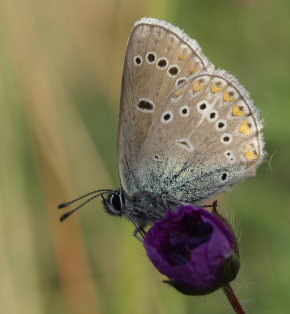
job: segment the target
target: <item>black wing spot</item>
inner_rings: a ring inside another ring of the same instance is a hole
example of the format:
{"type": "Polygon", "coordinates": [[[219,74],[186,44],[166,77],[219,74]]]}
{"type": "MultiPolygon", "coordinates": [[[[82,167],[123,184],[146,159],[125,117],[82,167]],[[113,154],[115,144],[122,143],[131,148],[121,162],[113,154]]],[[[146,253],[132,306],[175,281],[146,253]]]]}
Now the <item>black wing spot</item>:
{"type": "Polygon", "coordinates": [[[167,65],[167,60],[163,58],[161,59],[157,62],[157,66],[160,68],[165,68],[167,65]]]}
{"type": "Polygon", "coordinates": [[[221,178],[224,182],[227,178],[227,173],[223,173],[221,177],[221,178]]]}
{"type": "Polygon", "coordinates": [[[147,61],[150,63],[154,63],[156,59],[156,55],[153,53],[151,52],[147,54],[147,61]]]}
{"type": "Polygon", "coordinates": [[[203,104],[200,104],[199,108],[202,110],[205,110],[207,106],[205,103],[201,103],[203,104]]]}
{"type": "Polygon", "coordinates": [[[135,65],[140,66],[142,64],[142,60],[141,56],[135,56],[134,61],[135,65]]]}
{"type": "Polygon", "coordinates": [[[144,99],[140,99],[137,105],[139,109],[143,111],[150,112],[154,111],[154,103],[149,100],[144,99]]]}
{"type": "Polygon", "coordinates": [[[179,72],[179,68],[176,66],[172,66],[168,69],[168,73],[171,75],[169,76],[176,76],[179,72]]]}
{"type": "Polygon", "coordinates": [[[168,113],[163,116],[163,117],[165,121],[168,121],[170,118],[172,116],[168,113]]]}

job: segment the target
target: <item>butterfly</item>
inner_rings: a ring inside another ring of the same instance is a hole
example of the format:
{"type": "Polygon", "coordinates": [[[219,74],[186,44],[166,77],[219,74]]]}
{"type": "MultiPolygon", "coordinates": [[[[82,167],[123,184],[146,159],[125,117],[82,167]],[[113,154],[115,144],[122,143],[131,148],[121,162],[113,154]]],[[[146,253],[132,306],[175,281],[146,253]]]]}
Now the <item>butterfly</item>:
{"type": "Polygon", "coordinates": [[[93,191],[73,201],[61,204],[58,208],[63,208],[85,197],[91,196],[84,203],[62,216],[61,221],[86,203],[97,197],[102,196],[107,213],[117,216],[126,216],[136,227],[135,234],[143,228],[164,216],[166,210],[178,208],[182,204],[196,204],[228,189],[246,178],[254,175],[265,154],[261,120],[247,92],[232,75],[223,70],[216,70],[213,64],[204,56],[198,43],[187,35],[183,31],[167,22],[152,18],[141,18],[134,26],[129,38],[124,64],[121,95],[118,135],[118,158],[121,188],[116,190],[104,189],[93,191]]]}

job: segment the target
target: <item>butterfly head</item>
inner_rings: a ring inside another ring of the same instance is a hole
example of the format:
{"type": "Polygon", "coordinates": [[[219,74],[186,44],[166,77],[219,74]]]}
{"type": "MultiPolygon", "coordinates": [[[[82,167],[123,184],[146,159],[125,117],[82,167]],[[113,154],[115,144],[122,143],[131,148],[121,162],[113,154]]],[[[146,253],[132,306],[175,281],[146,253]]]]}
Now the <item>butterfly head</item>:
{"type": "Polygon", "coordinates": [[[120,190],[114,190],[109,194],[107,199],[103,198],[103,202],[106,210],[109,214],[116,216],[122,216],[124,213],[125,204],[125,200],[124,193],[120,190]]]}
{"type": "Polygon", "coordinates": [[[120,190],[103,189],[99,189],[85,194],[71,201],[62,203],[57,207],[60,209],[66,208],[72,204],[81,200],[86,199],[81,204],[76,207],[65,213],[60,217],[60,221],[63,221],[86,204],[91,201],[101,196],[106,210],[110,214],[116,216],[122,216],[124,213],[125,204],[125,200],[124,193],[120,190]],[[107,199],[104,195],[108,195],[107,199]]]}

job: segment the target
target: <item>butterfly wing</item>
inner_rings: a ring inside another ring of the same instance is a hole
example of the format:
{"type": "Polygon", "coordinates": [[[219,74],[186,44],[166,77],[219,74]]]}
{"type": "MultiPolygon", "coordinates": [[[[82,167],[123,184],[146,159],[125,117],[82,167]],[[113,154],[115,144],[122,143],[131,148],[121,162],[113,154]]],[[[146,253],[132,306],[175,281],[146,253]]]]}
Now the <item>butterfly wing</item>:
{"type": "MultiPolygon", "coordinates": [[[[122,187],[129,194],[133,194],[144,189],[144,183],[142,177],[134,175],[140,158],[140,152],[144,150],[144,142],[150,142],[148,135],[153,123],[159,120],[165,105],[163,100],[168,97],[171,91],[183,83],[191,76],[196,73],[207,70],[212,70],[213,66],[202,53],[198,44],[179,29],[166,22],[150,18],[144,18],[136,22],[129,38],[127,51],[125,58],[122,86],[118,138],[118,150],[119,168],[122,187]]],[[[161,143],[154,143],[154,145],[161,145],[161,143]]]]}
{"type": "MultiPolygon", "coordinates": [[[[263,150],[262,123],[259,119],[257,111],[244,88],[240,85],[236,79],[224,71],[219,71],[199,73],[175,89],[161,104],[162,112],[155,116],[138,155],[138,166],[134,170],[135,179],[142,184],[142,189],[150,192],[167,193],[170,198],[190,203],[205,199],[216,193],[220,192],[250,176],[255,175],[255,170],[262,160],[264,154],[263,150]]],[[[149,114],[144,112],[144,116],[149,114]]]]}

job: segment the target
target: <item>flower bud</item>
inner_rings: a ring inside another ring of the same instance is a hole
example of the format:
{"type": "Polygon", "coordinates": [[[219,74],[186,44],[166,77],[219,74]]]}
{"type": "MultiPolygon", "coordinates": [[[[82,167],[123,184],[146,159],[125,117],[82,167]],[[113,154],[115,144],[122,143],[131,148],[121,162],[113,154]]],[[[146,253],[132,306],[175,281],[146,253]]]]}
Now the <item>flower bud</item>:
{"type": "Polygon", "coordinates": [[[166,282],[184,294],[197,295],[207,294],[212,292],[231,281],[236,277],[240,266],[236,240],[236,238],[231,229],[225,221],[214,214],[202,208],[191,206],[181,206],[177,212],[167,211],[165,218],[156,222],[150,229],[145,238],[144,245],[148,256],[156,268],[170,279],[164,282],[166,282]]]}

